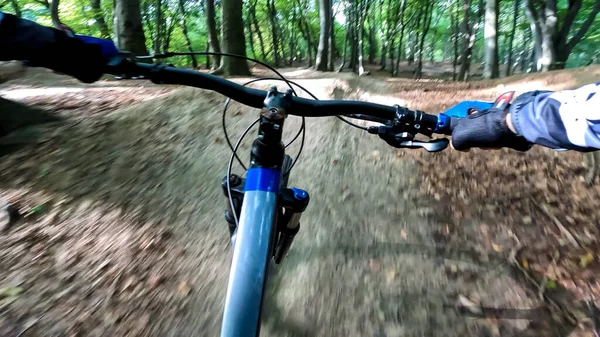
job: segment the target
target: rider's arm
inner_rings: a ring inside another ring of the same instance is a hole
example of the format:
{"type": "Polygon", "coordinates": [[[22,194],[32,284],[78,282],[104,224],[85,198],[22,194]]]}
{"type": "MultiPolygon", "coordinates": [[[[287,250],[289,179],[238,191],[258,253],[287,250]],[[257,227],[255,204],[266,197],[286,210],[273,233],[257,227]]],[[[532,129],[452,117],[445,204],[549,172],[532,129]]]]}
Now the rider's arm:
{"type": "Polygon", "coordinates": [[[49,68],[62,73],[73,76],[84,82],[93,82],[100,78],[103,73],[103,67],[107,62],[100,45],[86,43],[78,38],[70,37],[65,33],[56,29],[39,25],[31,21],[22,19],[6,13],[0,13],[0,61],[16,60],[27,61],[32,65],[49,68]]]}
{"type": "Polygon", "coordinates": [[[573,90],[566,90],[554,92],[542,92],[525,94],[518,98],[510,109],[509,119],[517,134],[521,135],[530,142],[555,149],[570,149],[584,151],[600,149],[600,83],[587,85],[573,90]],[[519,105],[519,101],[525,102],[519,105]]]}

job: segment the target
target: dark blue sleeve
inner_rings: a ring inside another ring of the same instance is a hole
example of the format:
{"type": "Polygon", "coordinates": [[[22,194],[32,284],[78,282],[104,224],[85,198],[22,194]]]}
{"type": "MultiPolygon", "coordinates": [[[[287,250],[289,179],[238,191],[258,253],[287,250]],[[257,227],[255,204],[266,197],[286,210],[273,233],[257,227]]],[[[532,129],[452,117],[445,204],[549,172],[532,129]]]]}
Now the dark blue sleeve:
{"type": "Polygon", "coordinates": [[[7,61],[11,60],[28,61],[29,65],[48,68],[67,75],[75,77],[81,81],[88,83],[94,82],[102,76],[106,60],[102,53],[101,45],[85,43],[76,37],[68,36],[65,32],[49,27],[43,26],[31,21],[19,18],[9,14],[3,13],[0,23],[0,61],[7,61]]]}
{"type": "Polygon", "coordinates": [[[566,90],[554,92],[542,92],[527,98],[526,103],[513,105],[510,110],[513,123],[518,133],[523,136],[529,141],[540,145],[559,150],[571,149],[581,151],[588,151],[600,149],[600,83],[587,85],[573,90],[566,90]]]}

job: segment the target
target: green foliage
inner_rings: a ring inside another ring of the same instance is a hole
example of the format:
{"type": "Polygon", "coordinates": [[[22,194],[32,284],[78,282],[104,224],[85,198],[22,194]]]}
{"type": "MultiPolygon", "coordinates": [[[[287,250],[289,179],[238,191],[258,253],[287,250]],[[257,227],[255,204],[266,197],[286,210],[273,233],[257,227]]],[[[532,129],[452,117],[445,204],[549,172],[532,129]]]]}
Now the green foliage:
{"type": "MultiPolygon", "coordinates": [[[[286,65],[291,55],[297,64],[307,64],[309,44],[302,27],[307,27],[312,43],[312,56],[316,53],[319,31],[319,12],[318,0],[275,0],[279,50],[286,65]]],[[[459,23],[463,18],[462,4],[465,0],[434,1],[433,18],[430,29],[425,41],[424,59],[451,63],[453,56],[453,35],[451,13],[457,13],[459,23]]],[[[259,26],[267,62],[274,61],[270,22],[267,7],[267,0],[245,0],[244,14],[247,42],[247,55],[263,59],[258,35],[253,27],[250,35],[248,7],[256,3],[256,18],[259,26]]],[[[79,34],[102,36],[89,0],[60,0],[59,12],[61,20],[79,34]]],[[[371,1],[366,24],[376,26],[374,41],[364,41],[365,50],[371,43],[377,47],[377,57],[381,57],[381,49],[385,38],[385,30],[393,23],[389,20],[399,13],[401,0],[364,0],[371,1]]],[[[163,28],[160,33],[163,39],[169,39],[168,51],[187,51],[188,47],[181,24],[181,15],[177,0],[162,0],[163,28]]],[[[207,47],[207,29],[204,8],[204,0],[184,0],[187,30],[193,51],[205,51],[207,47]]],[[[590,64],[600,58],[597,47],[600,43],[600,19],[596,19],[581,42],[574,49],[567,63],[568,68],[590,64]]],[[[509,50],[508,43],[512,27],[515,0],[500,1],[499,22],[499,63],[506,61],[509,50]]],[[[422,33],[423,27],[416,24],[419,12],[427,0],[407,0],[407,6],[404,16],[406,31],[403,41],[403,53],[408,53],[415,48],[413,35],[422,33]]],[[[343,52],[348,21],[347,15],[351,0],[333,0],[335,46],[339,57],[343,52]]],[[[530,36],[530,23],[525,14],[525,0],[520,0],[520,8],[513,46],[513,55],[526,51],[530,54],[533,42],[530,36]]],[[[23,17],[45,25],[51,25],[50,13],[43,0],[16,0],[23,17]]],[[[148,50],[152,50],[156,33],[156,0],[141,0],[141,12],[148,50]]],[[[113,35],[113,1],[100,0],[101,8],[99,13],[104,19],[109,33],[113,35]]],[[[584,0],[580,14],[576,17],[570,37],[582,26],[594,6],[595,0],[584,0]]],[[[484,47],[483,30],[478,28],[472,58],[472,65],[477,66],[482,60],[484,47]]],[[[568,0],[558,0],[557,13],[559,25],[567,14],[568,0]]],[[[481,1],[472,0],[470,11],[471,25],[479,24],[476,19],[481,1]]],[[[191,66],[191,58],[179,57],[168,61],[181,66],[191,66]]],[[[4,12],[15,12],[10,2],[2,2],[4,12]]],[[[216,0],[217,25],[220,25],[220,0],[216,0]]],[[[398,33],[390,43],[395,46],[400,42],[398,33]]],[[[205,57],[198,57],[200,63],[205,64],[205,57]]]]}

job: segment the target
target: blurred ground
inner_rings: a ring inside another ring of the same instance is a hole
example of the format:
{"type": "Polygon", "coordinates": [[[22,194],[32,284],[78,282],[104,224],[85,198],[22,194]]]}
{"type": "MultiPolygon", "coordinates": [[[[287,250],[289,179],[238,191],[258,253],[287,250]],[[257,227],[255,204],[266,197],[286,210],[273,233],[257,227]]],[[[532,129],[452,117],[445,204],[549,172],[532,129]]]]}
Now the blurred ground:
{"type": "MultiPolygon", "coordinates": [[[[444,152],[437,154],[392,149],[378,139],[330,118],[307,120],[307,138],[302,157],[292,173],[291,184],[306,189],[313,199],[290,254],[271,279],[262,330],[268,336],[594,336],[585,300],[598,298],[598,231],[600,186],[585,187],[583,155],[536,149],[524,154],[507,151],[444,152]],[[575,238],[578,248],[559,229],[558,222],[575,238]],[[479,308],[461,312],[456,305],[479,308]],[[482,313],[493,318],[472,317],[482,313]]],[[[30,71],[26,77],[0,85],[0,95],[65,117],[65,122],[41,127],[38,142],[0,160],[0,193],[19,205],[26,217],[0,233],[0,336],[218,336],[230,258],[228,234],[222,215],[225,203],[219,183],[230,157],[219,125],[223,97],[206,91],[128,81],[103,81],[88,86],[41,70],[30,71]]],[[[600,66],[539,75],[519,75],[505,80],[453,84],[431,80],[418,82],[374,76],[359,78],[349,73],[325,74],[298,68],[281,70],[322,98],[349,98],[396,104],[437,112],[463,99],[490,99],[507,90],[560,89],[598,81],[600,66]]],[[[256,111],[234,104],[228,116],[229,133],[237,136],[256,116],[256,111]]],[[[300,124],[296,118],[288,119],[286,132],[290,138],[300,124]]],[[[241,148],[243,156],[249,151],[250,136],[241,148]]]]}

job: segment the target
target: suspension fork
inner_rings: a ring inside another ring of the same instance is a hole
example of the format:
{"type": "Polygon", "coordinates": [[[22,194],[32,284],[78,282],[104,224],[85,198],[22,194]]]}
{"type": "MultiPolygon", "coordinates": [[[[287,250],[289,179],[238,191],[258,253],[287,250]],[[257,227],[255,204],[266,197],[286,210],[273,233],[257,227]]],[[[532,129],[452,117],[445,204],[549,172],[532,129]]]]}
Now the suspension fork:
{"type": "MultiPolygon", "coordinates": [[[[288,189],[287,184],[292,159],[284,153],[284,149],[281,143],[281,136],[284,120],[286,116],[285,111],[289,106],[289,100],[292,92],[280,93],[275,88],[271,88],[265,100],[265,106],[262,110],[259,125],[259,136],[253,144],[250,167],[277,168],[282,171],[281,187],[277,201],[277,212],[276,235],[274,239],[273,256],[278,264],[283,260],[300,228],[300,221],[301,215],[308,205],[309,197],[306,191],[296,188],[288,189]]],[[[244,195],[245,178],[232,174],[223,178],[221,184],[226,200],[228,198],[227,183],[229,179],[233,208],[228,200],[225,215],[230,235],[233,241],[236,228],[235,217],[240,218],[244,195]]]]}

